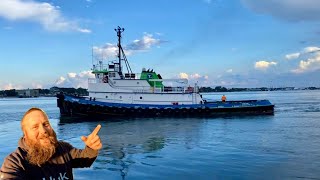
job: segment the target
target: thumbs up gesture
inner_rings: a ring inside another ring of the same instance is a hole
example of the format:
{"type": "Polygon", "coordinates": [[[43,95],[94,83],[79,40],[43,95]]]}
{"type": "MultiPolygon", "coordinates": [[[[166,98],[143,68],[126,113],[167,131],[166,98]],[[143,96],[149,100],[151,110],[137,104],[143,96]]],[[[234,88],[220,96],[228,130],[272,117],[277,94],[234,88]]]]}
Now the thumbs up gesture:
{"type": "Polygon", "coordinates": [[[81,139],[86,145],[87,146],[94,150],[100,150],[102,148],[102,144],[99,136],[97,135],[101,127],[100,123],[93,131],[91,134],[86,137],[87,136],[82,136],[81,139]]]}

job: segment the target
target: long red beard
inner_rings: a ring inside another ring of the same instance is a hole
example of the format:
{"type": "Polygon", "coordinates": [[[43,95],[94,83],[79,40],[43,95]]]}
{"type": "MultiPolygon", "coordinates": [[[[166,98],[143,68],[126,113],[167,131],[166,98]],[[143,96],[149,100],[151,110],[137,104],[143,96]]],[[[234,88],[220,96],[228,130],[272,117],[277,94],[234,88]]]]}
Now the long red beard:
{"type": "Polygon", "coordinates": [[[25,138],[25,142],[28,147],[27,158],[30,164],[36,165],[39,166],[43,164],[49,160],[54,154],[56,150],[57,143],[58,143],[56,135],[56,134],[53,130],[53,135],[42,137],[40,138],[47,138],[50,140],[50,144],[46,146],[41,145],[39,141],[34,141],[27,138],[25,138]]]}

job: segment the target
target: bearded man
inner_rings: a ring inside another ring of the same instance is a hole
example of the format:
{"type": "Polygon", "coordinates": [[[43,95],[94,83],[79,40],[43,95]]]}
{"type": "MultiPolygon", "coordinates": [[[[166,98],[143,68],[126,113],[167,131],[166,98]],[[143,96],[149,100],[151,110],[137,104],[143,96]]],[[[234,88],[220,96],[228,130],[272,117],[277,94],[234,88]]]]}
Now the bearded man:
{"type": "Polygon", "coordinates": [[[45,112],[38,108],[30,108],[24,115],[21,121],[21,126],[23,133],[23,137],[20,138],[19,143],[19,147],[12,153],[6,157],[0,171],[0,180],[15,179],[23,180],[27,179],[34,180],[38,179],[43,180],[53,180],[51,179],[61,180],[65,179],[72,180],[73,178],[72,168],[86,167],[90,167],[96,159],[98,152],[102,147],[100,139],[97,134],[101,127],[99,124],[90,135],[86,137],[82,135],[81,139],[86,144],[85,149],[77,149],[68,143],[62,141],[58,141],[55,132],[52,128],[45,112]]]}

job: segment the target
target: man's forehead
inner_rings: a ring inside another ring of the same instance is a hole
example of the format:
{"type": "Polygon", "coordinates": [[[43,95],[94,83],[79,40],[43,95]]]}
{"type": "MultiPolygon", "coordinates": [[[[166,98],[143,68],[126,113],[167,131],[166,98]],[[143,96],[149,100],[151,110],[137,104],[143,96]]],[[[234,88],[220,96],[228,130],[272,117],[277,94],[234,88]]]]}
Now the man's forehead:
{"type": "Polygon", "coordinates": [[[35,110],[30,112],[25,116],[25,121],[29,121],[28,122],[33,124],[36,123],[48,121],[47,116],[44,114],[45,113],[39,110],[35,110]]]}

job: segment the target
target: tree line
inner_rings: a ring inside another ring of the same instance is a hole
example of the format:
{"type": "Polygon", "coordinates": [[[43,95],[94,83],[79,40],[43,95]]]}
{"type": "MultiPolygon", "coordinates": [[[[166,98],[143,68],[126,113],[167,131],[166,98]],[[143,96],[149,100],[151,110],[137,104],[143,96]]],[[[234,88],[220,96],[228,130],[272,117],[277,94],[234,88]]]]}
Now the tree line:
{"type": "MultiPolygon", "coordinates": [[[[35,89],[29,89],[35,91],[39,91],[39,96],[54,96],[58,93],[62,92],[66,94],[68,94],[80,96],[86,96],[89,94],[87,89],[83,88],[64,88],[56,87],[52,87],[49,89],[39,89],[41,88],[35,89]]],[[[0,90],[0,97],[19,97],[19,94],[17,89],[12,89],[8,90],[0,90]]],[[[19,91],[21,91],[20,89],[19,91]]],[[[25,91],[27,91],[26,89],[25,91]]]]}

